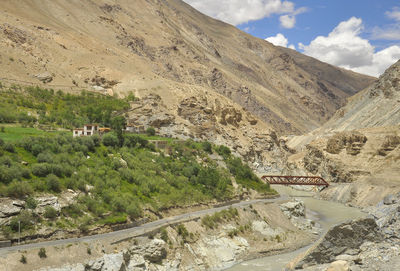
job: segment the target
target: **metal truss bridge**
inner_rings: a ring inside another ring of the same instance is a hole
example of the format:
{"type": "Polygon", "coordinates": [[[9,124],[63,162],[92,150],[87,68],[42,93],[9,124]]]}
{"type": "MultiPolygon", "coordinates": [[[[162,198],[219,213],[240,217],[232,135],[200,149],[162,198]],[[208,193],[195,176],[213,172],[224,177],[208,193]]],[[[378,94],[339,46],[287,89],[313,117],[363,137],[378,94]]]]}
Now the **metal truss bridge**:
{"type": "Polygon", "coordinates": [[[319,186],[323,186],[328,187],[329,185],[322,177],[314,176],[264,176],[260,178],[262,179],[270,184],[285,185],[302,185],[319,186]]]}

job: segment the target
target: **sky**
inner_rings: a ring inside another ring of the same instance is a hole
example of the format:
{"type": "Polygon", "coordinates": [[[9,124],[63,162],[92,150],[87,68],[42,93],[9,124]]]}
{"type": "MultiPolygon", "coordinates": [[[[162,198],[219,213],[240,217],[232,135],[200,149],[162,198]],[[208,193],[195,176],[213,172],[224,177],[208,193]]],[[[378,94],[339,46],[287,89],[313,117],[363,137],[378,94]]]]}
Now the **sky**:
{"type": "Polygon", "coordinates": [[[266,40],[276,45],[292,48],[300,52],[331,64],[365,74],[378,77],[391,65],[400,59],[400,0],[279,0],[183,0],[198,10],[212,17],[231,24],[252,35],[266,40]]]}

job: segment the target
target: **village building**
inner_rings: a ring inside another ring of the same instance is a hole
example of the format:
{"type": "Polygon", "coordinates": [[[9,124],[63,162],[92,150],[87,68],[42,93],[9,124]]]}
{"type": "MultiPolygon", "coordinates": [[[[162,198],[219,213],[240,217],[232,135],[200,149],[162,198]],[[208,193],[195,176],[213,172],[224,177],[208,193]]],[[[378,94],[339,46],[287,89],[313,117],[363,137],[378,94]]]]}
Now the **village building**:
{"type": "Polygon", "coordinates": [[[125,132],[140,134],[144,134],[146,131],[145,126],[141,125],[137,125],[129,124],[131,125],[127,125],[125,130],[127,131],[125,132]]]}
{"type": "Polygon", "coordinates": [[[100,128],[98,124],[87,124],[82,128],[77,128],[73,130],[73,137],[90,136],[94,135],[95,134],[100,134],[100,135],[111,131],[111,129],[109,128],[100,128]]]}

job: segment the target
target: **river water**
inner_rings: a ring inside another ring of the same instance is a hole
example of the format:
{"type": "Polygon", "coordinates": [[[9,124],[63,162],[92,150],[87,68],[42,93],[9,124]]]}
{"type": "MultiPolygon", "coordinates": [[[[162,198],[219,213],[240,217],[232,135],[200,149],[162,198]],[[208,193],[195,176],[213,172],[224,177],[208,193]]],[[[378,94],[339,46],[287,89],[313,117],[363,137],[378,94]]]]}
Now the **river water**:
{"type": "MultiPolygon", "coordinates": [[[[314,220],[320,224],[325,232],[332,226],[334,225],[350,219],[365,217],[366,215],[358,209],[345,206],[345,205],[337,203],[320,200],[312,198],[312,193],[310,192],[297,191],[289,187],[277,186],[272,187],[277,190],[281,194],[285,194],[303,200],[308,211],[309,218],[314,220]]],[[[300,254],[308,249],[311,245],[289,253],[288,253],[265,257],[240,263],[226,270],[233,271],[277,271],[284,270],[285,266],[300,254]]]]}

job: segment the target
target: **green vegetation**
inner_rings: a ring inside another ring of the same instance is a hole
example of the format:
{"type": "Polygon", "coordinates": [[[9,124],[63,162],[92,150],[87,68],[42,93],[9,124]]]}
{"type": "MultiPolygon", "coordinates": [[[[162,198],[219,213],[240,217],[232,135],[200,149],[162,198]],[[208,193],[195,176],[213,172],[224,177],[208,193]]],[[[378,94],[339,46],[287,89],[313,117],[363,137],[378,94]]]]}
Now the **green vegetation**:
{"type": "Polygon", "coordinates": [[[47,258],[46,251],[46,249],[44,248],[40,248],[39,253],[38,251],[38,255],[41,259],[46,258],[47,258]]]}
{"type": "Polygon", "coordinates": [[[207,228],[213,229],[217,227],[221,222],[228,221],[235,219],[239,216],[238,210],[234,208],[228,208],[230,209],[223,210],[212,215],[207,215],[202,218],[202,225],[206,227],[207,228]]]}
{"type": "Polygon", "coordinates": [[[149,127],[148,129],[147,127],[146,134],[149,136],[155,136],[155,129],[153,127],[149,127]]]}
{"type": "MultiPolygon", "coordinates": [[[[21,231],[35,231],[44,224],[65,228],[78,228],[84,233],[94,225],[112,225],[137,220],[145,215],[144,209],[156,213],[168,208],[216,200],[222,201],[231,199],[236,195],[231,181],[234,177],[243,189],[254,189],[262,193],[273,193],[266,184],[262,183],[246,164],[232,155],[230,149],[224,146],[214,146],[208,142],[195,142],[191,140],[176,142],[171,138],[164,138],[154,135],[153,130],[148,130],[146,135],[124,134],[123,129],[126,122],[122,115],[132,97],[123,100],[83,91],[79,96],[37,88],[13,88],[0,90],[0,122],[8,123],[0,134],[0,196],[25,199],[27,208],[18,216],[13,218],[8,226],[1,228],[6,233],[11,234],[18,231],[18,221],[21,221],[21,231]],[[59,194],[68,189],[81,192],[75,203],[63,209],[59,212],[52,208],[46,208],[44,214],[40,216],[33,211],[38,207],[34,197],[42,193],[59,194]],[[71,132],[60,132],[44,131],[29,127],[17,127],[17,123],[24,126],[43,124],[50,127],[69,128],[81,125],[88,122],[96,122],[113,128],[114,131],[103,136],[81,137],[73,138],[71,132]],[[148,140],[164,140],[168,142],[168,148],[164,151],[157,150],[148,140]],[[209,155],[215,151],[223,157],[228,169],[219,166],[209,155]]],[[[237,210],[233,209],[206,218],[203,224],[211,228],[222,220],[228,220],[237,216],[237,210]]],[[[183,237],[186,231],[180,229],[183,237]]]]}
{"type": "Polygon", "coordinates": [[[244,187],[253,189],[261,193],[268,194],[272,194],[276,193],[275,191],[270,189],[269,183],[263,183],[251,169],[248,165],[243,163],[240,158],[234,157],[231,155],[227,156],[223,156],[230,172],[235,178],[238,184],[240,184],[244,187]]]}
{"type": "Polygon", "coordinates": [[[168,233],[165,227],[164,227],[160,229],[160,235],[161,235],[160,237],[164,242],[169,243],[170,240],[169,239],[168,233]]]}
{"type": "Polygon", "coordinates": [[[16,142],[26,137],[33,136],[43,136],[52,137],[65,132],[51,131],[46,131],[35,128],[25,127],[21,127],[13,125],[6,125],[8,126],[3,126],[1,127],[5,130],[4,131],[0,133],[0,139],[6,142],[16,142]]]}
{"type": "Polygon", "coordinates": [[[25,87],[14,86],[7,89],[5,88],[0,89],[1,93],[0,98],[0,123],[19,123],[27,126],[31,126],[36,123],[56,127],[61,127],[69,129],[81,126],[86,123],[98,123],[105,126],[111,127],[113,123],[113,111],[120,112],[129,108],[129,101],[133,99],[130,95],[125,99],[116,99],[116,98],[91,92],[83,91],[78,95],[75,95],[52,90],[44,89],[37,87],[25,87]]]}
{"type": "Polygon", "coordinates": [[[22,254],[20,260],[21,263],[23,264],[27,264],[27,260],[26,256],[22,254]]]}

